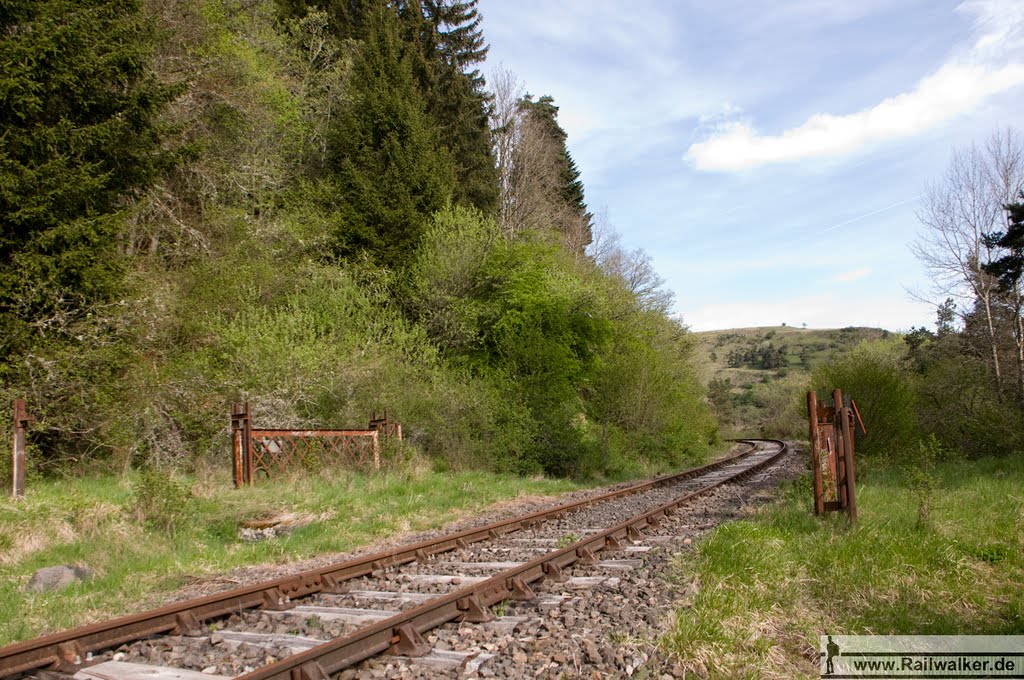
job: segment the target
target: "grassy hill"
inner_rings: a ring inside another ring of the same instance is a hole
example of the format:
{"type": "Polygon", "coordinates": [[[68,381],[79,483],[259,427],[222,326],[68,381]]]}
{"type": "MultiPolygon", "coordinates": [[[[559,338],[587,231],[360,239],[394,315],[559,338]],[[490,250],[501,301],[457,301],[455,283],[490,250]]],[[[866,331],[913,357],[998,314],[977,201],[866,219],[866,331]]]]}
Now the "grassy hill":
{"type": "Polygon", "coordinates": [[[850,348],[864,341],[888,337],[891,332],[875,328],[849,327],[838,329],[814,329],[781,326],[730,329],[694,333],[698,340],[697,354],[701,375],[708,388],[709,398],[721,423],[724,436],[759,434],[785,436],[802,433],[803,428],[803,394],[813,369],[834,354],[850,348]]]}

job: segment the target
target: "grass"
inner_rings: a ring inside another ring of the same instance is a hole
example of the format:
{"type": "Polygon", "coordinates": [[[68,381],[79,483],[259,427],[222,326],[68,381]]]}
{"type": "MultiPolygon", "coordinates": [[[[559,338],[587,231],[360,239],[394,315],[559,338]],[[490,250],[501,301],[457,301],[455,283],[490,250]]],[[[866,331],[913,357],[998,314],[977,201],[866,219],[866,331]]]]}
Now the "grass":
{"type": "Polygon", "coordinates": [[[713,677],[818,677],[817,653],[820,634],[1024,634],[1024,482],[1024,459],[1018,458],[940,464],[935,471],[936,488],[926,524],[919,521],[918,500],[901,470],[874,467],[858,478],[859,524],[851,529],[843,515],[834,514],[822,520],[810,514],[810,486],[805,478],[787,488],[780,501],[747,520],[722,526],[692,554],[680,558],[676,574],[689,594],[679,607],[673,629],[662,639],[665,646],[696,672],[713,677]]]}
{"type": "Polygon", "coordinates": [[[423,472],[370,476],[345,473],[334,478],[312,477],[234,490],[222,480],[165,480],[185,493],[158,490],[150,479],[146,495],[166,494],[174,503],[140,503],[133,490],[146,482],[136,475],[127,480],[105,477],[32,482],[27,499],[0,501],[0,646],[160,603],[161,596],[194,580],[246,565],[289,562],[321,554],[351,550],[401,532],[435,528],[504,500],[537,495],[551,495],[580,488],[583,484],[562,480],[502,476],[480,472],[423,472]],[[81,564],[96,572],[93,579],[50,593],[26,593],[24,586],[35,569],[60,564],[81,564]],[[250,520],[287,515],[299,525],[290,533],[253,543],[241,541],[239,527],[250,520]]]}

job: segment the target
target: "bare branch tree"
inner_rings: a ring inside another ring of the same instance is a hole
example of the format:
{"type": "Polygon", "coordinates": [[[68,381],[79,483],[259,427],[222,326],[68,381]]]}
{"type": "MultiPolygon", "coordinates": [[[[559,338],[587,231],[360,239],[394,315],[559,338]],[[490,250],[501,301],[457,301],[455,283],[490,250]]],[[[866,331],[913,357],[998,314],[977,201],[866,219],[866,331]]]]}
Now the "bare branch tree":
{"type": "MultiPolygon", "coordinates": [[[[983,149],[975,145],[955,150],[943,178],[927,187],[917,217],[923,228],[911,248],[931,278],[933,291],[939,299],[950,297],[961,301],[964,308],[977,308],[983,314],[996,382],[1001,385],[1003,380],[997,324],[997,306],[1007,304],[997,281],[983,269],[999,255],[989,235],[1006,228],[1008,218],[1004,206],[1019,194],[1024,182],[1024,156],[1019,139],[1011,130],[995,133],[983,149]]],[[[1018,375],[1024,375],[1024,356],[1019,348],[1018,375]]]]}
{"type": "Polygon", "coordinates": [[[563,147],[551,134],[550,123],[539,119],[524,105],[528,100],[521,82],[507,69],[497,68],[490,77],[494,105],[491,114],[491,126],[500,185],[499,198],[499,221],[505,236],[512,238],[529,229],[559,240],[568,249],[581,257],[590,238],[590,216],[581,214],[564,198],[563,147]]]}
{"type": "Polygon", "coordinates": [[[601,271],[618,280],[627,291],[632,294],[642,309],[667,314],[671,308],[674,301],[674,293],[664,287],[665,281],[654,268],[653,258],[642,249],[627,250],[621,246],[621,237],[608,222],[603,214],[596,222],[593,239],[587,250],[589,255],[601,271]]]}

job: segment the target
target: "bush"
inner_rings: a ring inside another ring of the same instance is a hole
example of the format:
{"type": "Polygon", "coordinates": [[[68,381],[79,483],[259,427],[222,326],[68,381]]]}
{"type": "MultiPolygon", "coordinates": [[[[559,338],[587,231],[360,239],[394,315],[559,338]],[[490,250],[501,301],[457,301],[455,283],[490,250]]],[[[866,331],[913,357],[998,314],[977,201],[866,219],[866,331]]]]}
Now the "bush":
{"type": "Polygon", "coordinates": [[[968,458],[977,458],[988,455],[1010,455],[1024,449],[1024,413],[1013,404],[1000,399],[987,366],[973,357],[960,355],[938,359],[930,363],[918,380],[919,401],[918,413],[921,429],[934,435],[943,446],[961,451],[968,458]]]}
{"type": "Polygon", "coordinates": [[[156,468],[148,467],[140,472],[134,484],[131,506],[138,520],[173,536],[176,530],[191,519],[194,509],[193,503],[194,497],[186,484],[171,473],[156,468]]]}
{"type": "Polygon", "coordinates": [[[847,352],[816,368],[812,373],[811,383],[821,399],[829,397],[833,389],[838,388],[855,400],[867,431],[866,435],[858,439],[857,453],[872,456],[895,456],[908,447],[917,445],[918,431],[916,414],[917,402],[914,379],[905,366],[905,349],[902,341],[895,340],[865,341],[847,352]]]}

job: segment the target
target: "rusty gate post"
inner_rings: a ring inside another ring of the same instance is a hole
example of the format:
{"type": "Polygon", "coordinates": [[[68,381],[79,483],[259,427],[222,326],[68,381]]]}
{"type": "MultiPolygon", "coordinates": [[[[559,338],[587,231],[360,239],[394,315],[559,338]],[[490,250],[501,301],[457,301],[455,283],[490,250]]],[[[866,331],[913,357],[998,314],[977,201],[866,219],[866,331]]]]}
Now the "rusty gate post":
{"type": "Polygon", "coordinates": [[[232,428],[232,437],[234,460],[234,483],[236,488],[252,483],[252,427],[250,402],[243,403],[233,403],[231,416],[232,428]]]}
{"type": "Polygon", "coordinates": [[[847,511],[851,523],[855,523],[857,519],[857,514],[855,483],[855,466],[853,454],[852,409],[843,405],[842,410],[842,437],[844,445],[845,488],[847,500],[847,511]]]}
{"type": "Polygon", "coordinates": [[[833,391],[833,432],[836,445],[836,476],[837,492],[840,509],[846,509],[848,504],[846,478],[847,473],[845,461],[846,442],[843,436],[840,421],[843,408],[842,393],[840,389],[836,387],[833,391]]]}
{"type": "Polygon", "coordinates": [[[11,497],[17,499],[25,496],[26,465],[27,427],[35,419],[28,415],[25,399],[15,399],[12,404],[13,418],[12,472],[12,488],[11,497]]]}
{"type": "Polygon", "coordinates": [[[817,396],[815,391],[809,391],[807,396],[809,419],[809,433],[813,472],[814,511],[816,515],[824,515],[824,498],[822,474],[821,469],[817,403],[817,396]]]}

